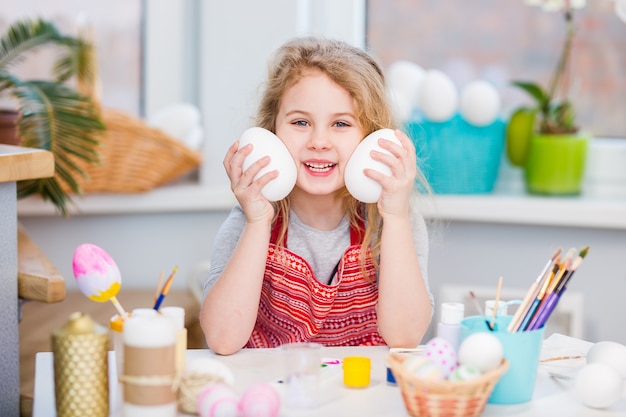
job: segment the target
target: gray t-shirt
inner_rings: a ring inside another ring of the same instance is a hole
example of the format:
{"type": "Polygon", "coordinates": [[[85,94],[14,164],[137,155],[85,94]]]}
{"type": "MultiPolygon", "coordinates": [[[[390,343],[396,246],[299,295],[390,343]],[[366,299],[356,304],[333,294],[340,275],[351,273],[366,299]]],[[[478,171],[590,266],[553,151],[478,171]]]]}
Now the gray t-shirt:
{"type": "MultiPolygon", "coordinates": [[[[321,282],[327,284],[332,276],[334,270],[350,243],[350,230],[347,218],[343,219],[335,229],[328,231],[315,229],[304,224],[292,210],[289,217],[287,246],[289,250],[299,255],[309,263],[316,278],[321,282]]],[[[218,279],[224,269],[234,250],[246,224],[245,216],[240,206],[236,205],[220,228],[215,238],[210,259],[210,266],[203,290],[204,296],[218,279]]],[[[411,215],[412,232],[416,250],[425,284],[428,289],[427,268],[429,244],[427,228],[423,218],[415,207],[411,215]]],[[[434,304],[432,295],[429,291],[432,306],[434,304]]]]}

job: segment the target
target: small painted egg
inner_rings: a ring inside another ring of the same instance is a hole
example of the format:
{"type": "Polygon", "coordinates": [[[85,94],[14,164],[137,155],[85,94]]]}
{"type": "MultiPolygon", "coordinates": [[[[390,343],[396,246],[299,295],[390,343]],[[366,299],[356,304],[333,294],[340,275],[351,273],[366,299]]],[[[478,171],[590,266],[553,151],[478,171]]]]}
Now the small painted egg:
{"type": "Polygon", "coordinates": [[[490,332],[478,332],[467,336],[461,343],[458,353],[458,360],[459,364],[475,367],[484,373],[496,368],[501,364],[503,357],[503,348],[499,339],[490,332]]]}
{"type": "Polygon", "coordinates": [[[432,362],[424,356],[412,356],[407,358],[403,364],[404,369],[408,371],[411,374],[423,379],[435,381],[440,381],[445,379],[444,375],[440,369],[432,362]]]}
{"type": "Polygon", "coordinates": [[[386,128],[378,130],[370,134],[362,140],[353,152],[345,168],[344,178],[346,187],[350,194],[359,201],[366,203],[373,203],[377,202],[382,191],[382,187],[379,183],[368,177],[363,173],[366,168],[375,170],[387,176],[391,176],[391,170],[389,166],[381,162],[373,160],[371,156],[371,151],[375,150],[383,153],[390,154],[389,152],[378,145],[378,140],[382,138],[400,144],[399,140],[396,136],[394,130],[386,128]]]}
{"type": "Polygon", "coordinates": [[[231,387],[225,384],[218,383],[206,386],[200,393],[198,397],[197,407],[197,411],[200,417],[239,417],[239,398],[231,387]]]}
{"type": "Polygon", "coordinates": [[[270,201],[277,201],[282,199],[288,195],[292,190],[297,180],[297,168],[294,160],[284,143],[271,131],[258,127],[252,127],[243,132],[240,139],[240,148],[251,143],[253,147],[252,152],[246,157],[241,168],[245,171],[254,163],[263,157],[270,156],[270,161],[268,165],[261,169],[254,179],[256,179],[268,172],[277,170],[279,175],[264,186],[261,192],[264,197],[270,201]]]}
{"type": "Polygon", "coordinates": [[[464,119],[469,123],[476,126],[486,126],[492,124],[497,117],[500,110],[500,97],[497,91],[493,85],[485,81],[478,80],[470,83],[462,90],[460,101],[460,112],[464,119]]]}
{"type": "Polygon", "coordinates": [[[265,383],[258,383],[249,387],[242,396],[240,403],[240,409],[243,417],[275,417],[279,414],[280,406],[280,398],[276,389],[269,384],[265,383]]]}
{"type": "Polygon", "coordinates": [[[597,362],[585,365],[578,373],[576,377],[575,390],[585,405],[592,408],[606,408],[611,406],[622,396],[624,381],[617,370],[604,363],[597,362]]]}
{"type": "Polygon", "coordinates": [[[464,381],[469,381],[479,377],[482,374],[479,369],[472,366],[464,365],[459,365],[450,375],[448,379],[455,382],[464,381]]]}
{"type": "Polygon", "coordinates": [[[427,343],[424,349],[424,356],[427,358],[441,371],[445,378],[448,378],[450,374],[454,371],[457,365],[457,356],[455,351],[451,344],[446,340],[436,336],[427,343]]]}

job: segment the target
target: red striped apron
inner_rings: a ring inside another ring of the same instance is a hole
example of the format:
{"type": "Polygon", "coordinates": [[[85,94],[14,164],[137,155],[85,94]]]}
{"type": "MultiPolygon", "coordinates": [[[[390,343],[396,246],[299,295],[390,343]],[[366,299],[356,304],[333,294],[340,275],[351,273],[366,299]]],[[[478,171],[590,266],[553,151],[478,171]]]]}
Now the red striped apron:
{"type": "Polygon", "coordinates": [[[385,345],[384,341],[378,332],[376,308],[378,293],[375,277],[375,268],[368,253],[365,277],[359,260],[361,237],[361,229],[350,227],[350,247],[346,249],[337,269],[338,281],[336,285],[327,285],[318,281],[313,274],[311,267],[305,259],[287,249],[278,250],[276,244],[280,221],[276,221],[272,231],[257,318],[254,329],[246,346],[250,348],[274,347],[293,342],[317,342],[327,346],[385,345]]]}

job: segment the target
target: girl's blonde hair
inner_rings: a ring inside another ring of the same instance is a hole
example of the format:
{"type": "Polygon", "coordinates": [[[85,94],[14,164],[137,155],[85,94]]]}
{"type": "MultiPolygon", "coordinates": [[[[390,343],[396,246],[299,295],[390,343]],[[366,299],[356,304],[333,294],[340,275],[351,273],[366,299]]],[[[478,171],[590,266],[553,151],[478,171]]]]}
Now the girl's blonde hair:
{"type": "MultiPolygon", "coordinates": [[[[383,70],[373,57],[364,51],[341,41],[317,38],[298,38],[288,42],[278,49],[270,61],[268,71],[268,76],[256,120],[257,126],[276,132],[276,119],[284,92],[293,86],[312,69],[319,70],[348,92],[354,101],[357,118],[365,136],[374,131],[383,128],[395,128],[396,124],[387,98],[383,70]]],[[[382,222],[375,203],[363,204],[352,197],[345,188],[340,194],[351,225],[358,226],[364,219],[366,223],[361,253],[363,262],[370,242],[372,256],[376,264],[380,250],[380,230],[382,222]]],[[[288,197],[274,204],[277,216],[283,216],[282,228],[279,233],[278,246],[284,246],[284,238],[287,228],[290,203],[288,197]]]]}

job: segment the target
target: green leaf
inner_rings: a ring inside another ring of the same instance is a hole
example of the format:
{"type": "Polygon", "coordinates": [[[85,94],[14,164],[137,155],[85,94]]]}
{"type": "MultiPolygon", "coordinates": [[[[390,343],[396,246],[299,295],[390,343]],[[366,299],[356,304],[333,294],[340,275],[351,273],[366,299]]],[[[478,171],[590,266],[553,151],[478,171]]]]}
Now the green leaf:
{"type": "Polygon", "coordinates": [[[530,96],[534,98],[537,103],[539,108],[543,108],[549,104],[550,99],[546,91],[542,87],[537,84],[532,82],[518,81],[513,81],[512,84],[518,87],[527,92],[530,96]]]}

